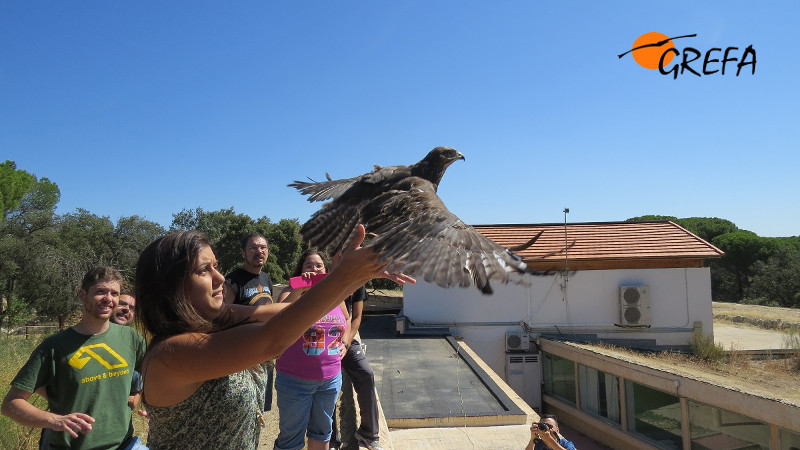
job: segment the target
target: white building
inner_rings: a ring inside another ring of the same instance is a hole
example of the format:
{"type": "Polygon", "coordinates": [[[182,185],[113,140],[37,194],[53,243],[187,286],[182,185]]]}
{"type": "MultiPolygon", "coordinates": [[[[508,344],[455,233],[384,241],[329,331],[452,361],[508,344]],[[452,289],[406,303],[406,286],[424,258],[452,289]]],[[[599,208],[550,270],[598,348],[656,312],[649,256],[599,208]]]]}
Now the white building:
{"type": "Polygon", "coordinates": [[[403,313],[398,326],[402,333],[435,328],[447,328],[452,335],[459,336],[497,373],[505,376],[508,383],[534,408],[541,408],[541,386],[535,341],[537,337],[569,337],[587,341],[602,341],[628,347],[653,348],[686,348],[694,331],[698,329],[709,335],[713,332],[710,272],[704,265],[705,259],[723,257],[723,252],[672,221],[528,225],[490,225],[474,226],[478,231],[505,247],[513,247],[524,243],[541,231],[542,235],[531,247],[518,253],[530,267],[550,271],[552,275],[523,277],[524,284],[493,285],[494,295],[486,297],[473,287],[445,289],[423,281],[405,287],[403,313]],[[535,363],[522,365],[515,364],[529,361],[535,363]]]}

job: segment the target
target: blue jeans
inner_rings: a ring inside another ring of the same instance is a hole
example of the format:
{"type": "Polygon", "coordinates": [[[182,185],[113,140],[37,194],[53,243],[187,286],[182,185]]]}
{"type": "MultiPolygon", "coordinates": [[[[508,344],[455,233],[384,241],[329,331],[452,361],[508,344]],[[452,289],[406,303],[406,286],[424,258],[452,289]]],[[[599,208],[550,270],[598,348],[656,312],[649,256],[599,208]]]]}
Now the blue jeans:
{"type": "Polygon", "coordinates": [[[333,378],[322,381],[306,380],[294,377],[281,372],[277,372],[275,384],[279,414],[279,433],[274,445],[274,450],[298,450],[303,448],[305,444],[304,436],[322,442],[330,441],[332,430],[332,420],[336,403],[341,387],[341,372],[333,378]]]}

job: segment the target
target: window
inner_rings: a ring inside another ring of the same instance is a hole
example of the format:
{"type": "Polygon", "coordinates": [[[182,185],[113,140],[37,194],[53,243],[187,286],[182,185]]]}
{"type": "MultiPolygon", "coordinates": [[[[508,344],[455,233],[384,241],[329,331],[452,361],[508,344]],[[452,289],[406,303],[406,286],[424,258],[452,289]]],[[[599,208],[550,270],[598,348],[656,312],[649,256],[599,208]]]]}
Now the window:
{"type": "Polygon", "coordinates": [[[592,414],[608,419],[618,424],[620,423],[619,386],[619,377],[579,364],[578,366],[579,374],[580,397],[581,409],[592,414]]]}
{"type": "Polygon", "coordinates": [[[780,450],[785,450],[800,449],[800,434],[784,429],[780,428],[779,431],[780,446],[780,450]]]}
{"type": "Polygon", "coordinates": [[[677,396],[626,380],[625,384],[628,431],[645,438],[656,446],[666,449],[682,449],[682,434],[681,427],[682,415],[680,401],[677,396]]]}
{"type": "Polygon", "coordinates": [[[770,448],[770,433],[768,425],[755,419],[712,406],[689,400],[689,412],[690,432],[692,443],[691,448],[701,450],[723,448],[733,448],[762,449],[766,450],[770,448]]]}
{"type": "Polygon", "coordinates": [[[557,397],[574,405],[576,404],[575,385],[575,367],[573,361],[554,355],[547,353],[543,353],[543,358],[544,392],[550,395],[557,397]]]}

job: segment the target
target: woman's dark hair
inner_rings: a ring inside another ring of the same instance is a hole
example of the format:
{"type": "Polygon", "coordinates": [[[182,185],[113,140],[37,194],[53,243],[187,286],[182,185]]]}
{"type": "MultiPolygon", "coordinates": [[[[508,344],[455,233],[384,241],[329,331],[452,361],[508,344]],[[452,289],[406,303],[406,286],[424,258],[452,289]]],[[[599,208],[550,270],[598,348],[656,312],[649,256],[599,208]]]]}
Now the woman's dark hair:
{"type": "Polygon", "coordinates": [[[179,231],[164,236],[151,243],[140,255],[136,266],[135,289],[137,302],[135,307],[136,315],[147,332],[152,336],[153,342],[158,342],[171,336],[187,332],[208,332],[214,329],[213,322],[205,318],[196,310],[187,296],[185,287],[190,277],[199,254],[205,247],[212,247],[209,241],[203,233],[196,231],[179,231]]]}
{"type": "Polygon", "coordinates": [[[327,272],[329,267],[330,267],[328,259],[325,254],[318,250],[314,248],[310,248],[303,252],[300,256],[297,264],[291,276],[292,277],[296,277],[301,275],[304,263],[306,259],[310,256],[315,254],[321,257],[325,266],[327,272]]]}

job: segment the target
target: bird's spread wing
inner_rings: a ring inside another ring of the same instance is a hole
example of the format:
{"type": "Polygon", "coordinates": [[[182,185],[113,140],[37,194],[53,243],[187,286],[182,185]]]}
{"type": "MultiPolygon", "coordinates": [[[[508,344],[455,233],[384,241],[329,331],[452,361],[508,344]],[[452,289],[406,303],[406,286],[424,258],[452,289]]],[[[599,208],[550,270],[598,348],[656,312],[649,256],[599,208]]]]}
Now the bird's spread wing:
{"type": "Polygon", "coordinates": [[[432,184],[424,180],[411,178],[408,190],[381,195],[366,205],[364,216],[370,218],[368,230],[377,235],[372,244],[385,260],[390,260],[388,270],[404,272],[412,276],[420,276],[426,281],[447,288],[455,286],[466,287],[473,283],[485,294],[492,294],[490,281],[509,282],[509,273],[522,273],[527,266],[512,254],[465,223],[447,209],[436,193],[432,184]]]}
{"type": "Polygon", "coordinates": [[[352,230],[360,223],[364,223],[369,233],[375,236],[370,242],[389,264],[387,270],[405,273],[446,288],[456,286],[467,287],[473,284],[487,295],[492,293],[490,281],[509,282],[509,273],[522,273],[527,267],[516,256],[478,232],[449,211],[438,197],[432,184],[426,180],[410,177],[390,190],[356,205],[350,202],[332,202],[326,205],[303,226],[301,233],[313,245],[334,252],[339,250],[352,230]]]}
{"type": "Polygon", "coordinates": [[[331,180],[320,182],[309,181],[311,182],[297,181],[288,185],[294,187],[300,191],[303,195],[309,195],[308,202],[323,201],[337,198],[353,185],[360,177],[337,180],[331,180]]]}
{"type": "Polygon", "coordinates": [[[319,182],[309,181],[311,182],[299,181],[294,182],[288,185],[297,189],[304,195],[309,195],[308,202],[323,201],[338,198],[357,183],[374,184],[381,183],[391,179],[406,176],[408,175],[408,166],[395,166],[383,167],[375,165],[372,172],[354,178],[335,180],[331,180],[329,174],[327,181],[319,182]]]}

